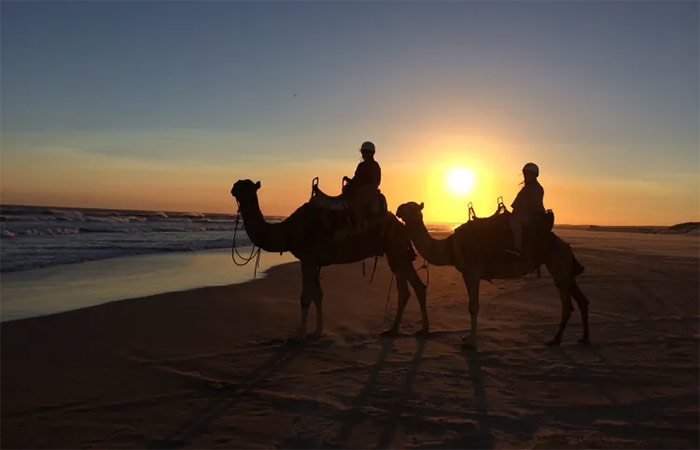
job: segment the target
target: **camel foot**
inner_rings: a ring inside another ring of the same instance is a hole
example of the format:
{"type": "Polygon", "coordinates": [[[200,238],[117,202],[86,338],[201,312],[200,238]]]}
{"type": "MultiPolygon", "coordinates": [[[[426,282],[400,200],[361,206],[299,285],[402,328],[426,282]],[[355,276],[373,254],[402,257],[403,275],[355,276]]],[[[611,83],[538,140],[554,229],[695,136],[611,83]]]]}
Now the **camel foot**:
{"type": "Polygon", "coordinates": [[[305,342],[305,335],[293,335],[287,339],[285,343],[288,345],[299,345],[305,342]]]}
{"type": "Polygon", "coordinates": [[[399,335],[398,330],[393,329],[389,329],[380,333],[380,336],[385,337],[393,337],[399,335]]]}
{"type": "Polygon", "coordinates": [[[306,336],[306,339],[309,340],[317,340],[323,337],[324,335],[322,331],[314,331],[306,336]]]}
{"type": "Polygon", "coordinates": [[[561,340],[556,338],[549,341],[544,345],[549,346],[560,346],[561,340]]]}
{"type": "Polygon", "coordinates": [[[460,346],[461,349],[464,350],[471,351],[475,351],[477,350],[477,346],[473,343],[470,341],[463,341],[460,346]]]}
{"type": "Polygon", "coordinates": [[[415,337],[418,338],[427,339],[429,336],[429,330],[427,329],[421,329],[415,333],[415,337]]]}
{"type": "Polygon", "coordinates": [[[588,337],[586,337],[578,340],[578,342],[582,345],[586,346],[590,346],[591,344],[591,343],[588,337]]]}

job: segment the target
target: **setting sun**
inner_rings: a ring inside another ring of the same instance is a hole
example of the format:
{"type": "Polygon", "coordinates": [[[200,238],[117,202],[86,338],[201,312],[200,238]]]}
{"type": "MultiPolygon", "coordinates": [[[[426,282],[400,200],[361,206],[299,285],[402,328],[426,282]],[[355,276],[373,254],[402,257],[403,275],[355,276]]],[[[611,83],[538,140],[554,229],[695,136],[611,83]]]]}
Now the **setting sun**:
{"type": "Polygon", "coordinates": [[[446,181],[448,187],[451,193],[460,195],[468,193],[471,191],[475,184],[475,177],[474,172],[470,169],[461,167],[457,167],[449,170],[447,174],[446,181]]]}

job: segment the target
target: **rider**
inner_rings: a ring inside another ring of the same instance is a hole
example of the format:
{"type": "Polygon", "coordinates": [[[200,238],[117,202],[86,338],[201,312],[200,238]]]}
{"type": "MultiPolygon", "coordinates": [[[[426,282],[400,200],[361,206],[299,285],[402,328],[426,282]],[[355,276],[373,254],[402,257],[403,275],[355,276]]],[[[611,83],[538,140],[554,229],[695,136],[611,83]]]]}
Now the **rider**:
{"type": "Polygon", "coordinates": [[[544,190],[537,180],[539,173],[539,169],[537,165],[529,161],[522,169],[524,180],[524,185],[517,195],[511,206],[513,211],[510,217],[510,224],[513,236],[515,250],[514,254],[521,256],[522,250],[522,240],[523,228],[534,223],[535,217],[541,213],[546,212],[543,203],[544,190]]]}
{"type": "Polygon", "coordinates": [[[378,163],[374,160],[375,146],[372,142],[367,141],[361,144],[360,150],[363,161],[359,163],[352,179],[346,176],[342,179],[348,183],[343,190],[348,199],[355,223],[359,231],[364,232],[368,230],[366,219],[368,211],[376,208],[377,196],[377,191],[381,181],[381,169],[378,163]]]}

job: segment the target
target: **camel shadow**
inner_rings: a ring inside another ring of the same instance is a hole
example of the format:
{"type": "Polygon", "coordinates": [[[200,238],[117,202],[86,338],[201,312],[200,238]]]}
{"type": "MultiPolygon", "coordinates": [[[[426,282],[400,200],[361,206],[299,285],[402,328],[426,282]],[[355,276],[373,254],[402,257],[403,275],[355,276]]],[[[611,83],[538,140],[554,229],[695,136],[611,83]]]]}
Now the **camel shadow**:
{"type": "Polygon", "coordinates": [[[414,333],[398,333],[393,335],[387,336],[381,336],[381,339],[404,340],[411,339],[420,340],[424,341],[444,337],[450,337],[456,335],[463,335],[469,332],[469,329],[460,329],[456,330],[449,330],[431,331],[426,334],[414,333]]]}
{"type": "Polygon", "coordinates": [[[495,437],[492,428],[492,424],[500,424],[508,427],[513,425],[513,421],[505,421],[501,418],[490,416],[488,408],[488,402],[484,385],[484,376],[481,358],[477,350],[465,350],[460,353],[467,364],[468,374],[473,386],[474,412],[467,415],[474,418],[476,426],[460,427],[459,437],[438,442],[432,442],[426,445],[419,445],[411,448],[437,448],[452,449],[456,448],[469,449],[484,449],[495,448],[495,437]]]}
{"type": "Polygon", "coordinates": [[[383,337],[379,340],[381,347],[376,363],[370,367],[367,381],[362,389],[358,394],[348,412],[342,414],[347,417],[341,428],[333,441],[336,447],[344,447],[353,430],[362,420],[364,416],[362,409],[368,405],[368,400],[370,395],[375,389],[379,373],[383,370],[386,365],[386,359],[393,349],[394,341],[394,337],[383,337]]]}
{"type": "Polygon", "coordinates": [[[242,397],[257,387],[293,360],[304,346],[290,342],[283,342],[270,358],[243,378],[241,382],[231,385],[220,391],[221,395],[217,398],[204,410],[197,413],[186,421],[172,433],[166,437],[152,440],[146,443],[146,448],[153,449],[164,449],[181,448],[185,446],[195,437],[203,433],[209,424],[224,414],[242,397]]]}
{"type": "Polygon", "coordinates": [[[427,344],[427,339],[418,339],[417,347],[413,357],[409,365],[404,384],[398,396],[398,401],[391,410],[391,415],[386,428],[380,438],[377,448],[387,448],[392,447],[392,443],[393,437],[406,402],[412,393],[412,389],[421,360],[427,344]]]}
{"type": "Polygon", "coordinates": [[[494,448],[495,440],[491,427],[491,419],[488,409],[488,403],[486,393],[484,386],[484,374],[482,368],[482,362],[478,351],[474,350],[463,350],[462,355],[467,365],[470,378],[472,382],[475,410],[475,416],[478,427],[477,432],[467,438],[460,439],[460,442],[452,442],[448,443],[451,448],[457,447],[464,448],[494,448]]]}

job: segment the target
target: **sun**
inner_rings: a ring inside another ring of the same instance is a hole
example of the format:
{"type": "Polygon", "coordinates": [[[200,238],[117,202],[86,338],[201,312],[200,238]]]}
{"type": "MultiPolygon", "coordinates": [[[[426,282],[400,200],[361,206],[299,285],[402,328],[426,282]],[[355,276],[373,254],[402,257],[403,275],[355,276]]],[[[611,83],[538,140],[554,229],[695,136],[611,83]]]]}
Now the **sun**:
{"type": "Polygon", "coordinates": [[[446,183],[449,190],[454,194],[461,195],[469,193],[475,185],[475,174],[471,169],[462,167],[454,167],[447,172],[446,183]]]}

